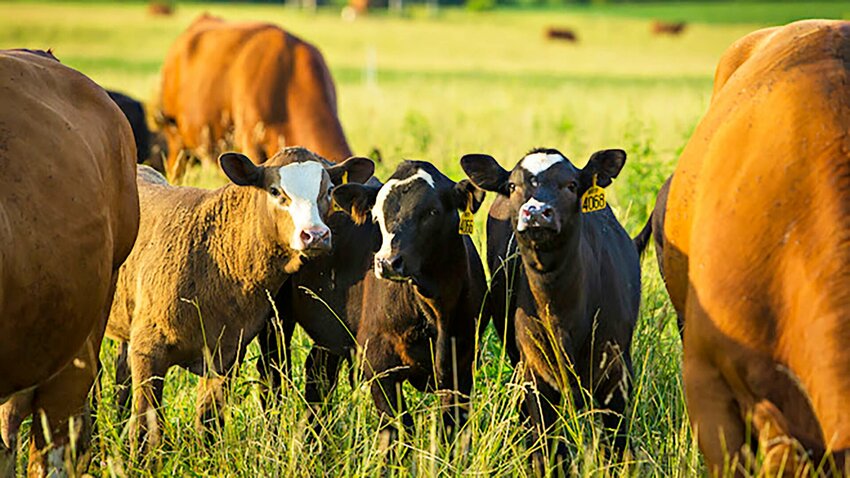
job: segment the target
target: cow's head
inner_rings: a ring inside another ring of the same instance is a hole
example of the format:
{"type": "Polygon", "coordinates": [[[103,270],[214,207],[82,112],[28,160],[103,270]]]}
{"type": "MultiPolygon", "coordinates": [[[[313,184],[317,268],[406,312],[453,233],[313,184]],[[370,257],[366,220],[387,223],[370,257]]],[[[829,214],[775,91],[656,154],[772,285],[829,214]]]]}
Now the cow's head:
{"type": "Polygon", "coordinates": [[[605,188],[618,175],[626,160],[626,152],[616,149],[599,151],[593,154],[583,169],[576,168],[565,156],[555,149],[535,149],[523,157],[511,172],[502,168],[492,156],[481,154],[466,154],[461,160],[462,167],[472,182],[477,186],[485,190],[496,192],[508,198],[514,230],[521,244],[542,248],[558,244],[561,234],[574,228],[581,213],[581,197],[593,184],[595,175],[597,186],[605,188]]]}
{"type": "Polygon", "coordinates": [[[220,158],[221,167],[232,182],[239,186],[255,188],[262,196],[259,213],[263,229],[277,242],[305,257],[310,257],[327,251],[332,247],[331,232],[325,222],[331,207],[331,191],[334,186],[342,183],[345,177],[350,182],[360,183],[365,181],[374,173],[374,163],[367,158],[353,157],[339,164],[332,164],[315,154],[303,148],[294,147],[285,149],[262,166],[256,166],[247,156],[237,153],[225,153],[220,158]]]}
{"type": "Polygon", "coordinates": [[[423,270],[433,263],[445,249],[445,245],[459,236],[459,213],[468,209],[472,212],[478,211],[485,193],[466,180],[455,183],[429,163],[420,161],[403,161],[386,183],[379,188],[359,185],[341,186],[334,191],[334,198],[341,207],[348,212],[356,222],[362,223],[370,217],[379,226],[383,242],[374,259],[374,270],[377,277],[397,281],[409,281],[421,283],[423,270]]]}

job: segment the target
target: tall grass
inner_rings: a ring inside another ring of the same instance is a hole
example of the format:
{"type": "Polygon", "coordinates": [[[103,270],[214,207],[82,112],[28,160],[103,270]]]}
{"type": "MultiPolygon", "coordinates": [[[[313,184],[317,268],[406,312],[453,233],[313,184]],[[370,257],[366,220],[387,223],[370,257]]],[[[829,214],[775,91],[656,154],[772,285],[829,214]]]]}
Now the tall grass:
{"type": "MultiPolygon", "coordinates": [[[[379,147],[385,160],[376,171],[384,178],[401,158],[427,159],[456,180],[463,176],[457,160],[466,152],[488,152],[508,168],[532,146],[557,147],[581,166],[595,149],[621,147],[630,155],[624,171],[608,191],[609,199],[624,226],[634,234],[645,222],[658,190],[707,105],[715,61],[730,42],[775,17],[751,16],[753,24],[692,24],[681,38],[656,38],[650,35],[648,18],[655,7],[576,11],[500,11],[478,14],[443,9],[436,17],[411,19],[380,15],[345,24],[335,13],[304,14],[276,6],[179,4],[175,17],[148,18],[143,4],[0,4],[0,47],[53,48],[60,59],[103,84],[149,101],[156,97],[159,65],[171,41],[202,10],[237,19],[262,19],[283,25],[321,47],[337,81],[342,122],[355,151],[363,153],[379,147]],[[541,32],[550,24],[572,25],[581,39],[577,45],[546,42],[541,32]],[[617,17],[616,10],[636,17],[617,17]]],[[[163,411],[164,443],[158,453],[160,469],[137,468],[128,461],[127,420],[116,412],[114,378],[116,343],[106,340],[103,347],[102,405],[98,409],[93,474],[108,476],[170,475],[189,476],[527,476],[529,452],[518,416],[522,385],[490,328],[482,338],[476,369],[469,424],[456,440],[446,443],[439,439],[439,399],[405,389],[416,425],[413,434],[394,445],[405,452],[382,454],[377,445],[377,417],[366,383],[342,370],[339,386],[320,418],[324,432],[315,437],[307,425],[302,366],[311,341],[298,330],[293,341],[294,377],[285,383],[282,399],[263,411],[255,368],[259,350],[252,344],[229,390],[226,423],[213,447],[204,446],[194,430],[195,377],[175,367],[167,376],[163,411]]],[[[674,318],[650,250],[643,262],[643,300],[633,345],[634,393],[625,419],[632,450],[629,461],[615,462],[603,451],[597,411],[561,408],[562,426],[573,457],[571,472],[579,476],[693,476],[704,471],[688,425],[681,384],[681,349],[674,318]]],[[[193,168],[187,183],[212,188],[226,181],[218,171],[193,168]]],[[[477,214],[475,242],[483,252],[485,212],[477,214]]],[[[815,3],[807,15],[834,15],[835,3],[820,11],[815,3]]],[[[23,469],[27,453],[21,448],[19,470],[23,469]]],[[[787,7],[783,5],[771,7],[772,15],[787,7]]]]}

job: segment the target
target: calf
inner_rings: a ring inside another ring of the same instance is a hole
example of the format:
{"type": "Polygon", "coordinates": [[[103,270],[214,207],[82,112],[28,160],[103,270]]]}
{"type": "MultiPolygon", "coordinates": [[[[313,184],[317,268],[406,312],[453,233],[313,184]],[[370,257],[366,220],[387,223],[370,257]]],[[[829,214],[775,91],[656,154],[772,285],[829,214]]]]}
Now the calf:
{"type": "Polygon", "coordinates": [[[344,185],[335,190],[334,199],[361,227],[358,231],[368,239],[362,243],[373,245],[361,270],[360,282],[348,299],[352,306],[342,318],[346,322],[339,335],[322,334],[326,324],[302,324],[319,345],[341,354],[359,344],[363,352],[365,377],[370,381],[373,399],[383,418],[382,431],[386,439],[395,436],[396,431],[386,418],[399,415],[404,426],[412,426],[412,419],[406,410],[401,390],[405,380],[421,391],[452,390],[443,396],[445,425],[457,427],[466,419],[465,405],[472,387],[472,368],[478,319],[486,287],[483,266],[470,238],[459,233],[460,211],[471,214],[479,208],[484,193],[465,181],[454,183],[426,161],[404,161],[385,185],[344,185]]]}
{"type": "Polygon", "coordinates": [[[259,168],[243,155],[229,152],[220,158],[222,168],[233,183],[213,191],[169,186],[160,174],[144,166],[138,180],[142,214],[140,239],[121,271],[106,334],[121,341],[129,341],[128,361],[133,385],[134,416],[130,427],[134,451],[145,437],[151,446],[160,440],[155,406],[161,405],[164,376],[170,367],[177,364],[200,376],[196,426],[203,428],[222,406],[222,389],[227,372],[239,363],[239,355],[264,324],[272,308],[266,293],[276,291],[304,262],[331,249],[331,233],[324,221],[330,207],[330,189],[346,174],[350,181],[360,182],[371,176],[375,165],[366,158],[352,158],[329,168],[323,159],[303,148],[287,148],[259,168]]]}
{"type": "MultiPolygon", "coordinates": [[[[595,212],[582,212],[582,197],[591,188],[608,186],[623,167],[626,157],[622,150],[606,150],[595,153],[583,169],[578,169],[556,149],[535,149],[525,156],[512,171],[506,171],[490,156],[479,154],[466,155],[461,159],[462,168],[477,187],[500,194],[491,208],[488,224],[488,259],[495,283],[491,290],[494,313],[505,312],[507,324],[499,328],[511,359],[525,362],[527,387],[525,412],[532,418],[531,442],[539,442],[554,425],[557,418],[556,408],[563,396],[572,397],[577,407],[584,405],[585,387],[606,411],[602,418],[604,426],[612,431],[616,448],[622,450],[627,442],[619,430],[629,393],[631,372],[630,343],[638,312],[640,293],[639,259],[636,248],[607,205],[595,212]],[[514,265],[508,259],[518,247],[522,265],[511,278],[514,265]]],[[[542,474],[546,465],[543,452],[537,451],[532,455],[536,470],[542,474]]],[[[562,466],[566,450],[560,440],[557,450],[558,466],[562,466]]]]}

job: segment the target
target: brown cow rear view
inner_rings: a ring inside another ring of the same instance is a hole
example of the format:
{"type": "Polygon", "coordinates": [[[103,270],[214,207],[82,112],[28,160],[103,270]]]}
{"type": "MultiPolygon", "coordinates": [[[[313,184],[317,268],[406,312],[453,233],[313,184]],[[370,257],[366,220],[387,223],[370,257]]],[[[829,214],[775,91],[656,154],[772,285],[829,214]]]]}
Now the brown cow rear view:
{"type": "Polygon", "coordinates": [[[664,222],[664,269],[672,301],[685,315],[684,378],[688,408],[702,451],[714,473],[721,472],[727,452],[737,458],[748,440],[748,418],[751,414],[755,435],[766,454],[766,476],[777,474],[783,457],[788,459],[786,470],[810,465],[801,450],[810,450],[815,467],[827,449],[838,450],[834,456],[838,470],[845,469],[850,448],[850,22],[807,21],[755,32],[734,44],[719,62],[711,106],[683,153],[672,180],[664,222]]]}
{"type": "Polygon", "coordinates": [[[332,161],[341,161],[352,155],[337,116],[335,88],[329,71],[318,49],[276,26],[265,23],[229,23],[219,18],[203,14],[173,44],[163,65],[161,100],[163,125],[168,139],[169,154],[166,167],[169,180],[178,180],[184,173],[189,151],[207,161],[215,158],[222,149],[222,143],[231,142],[254,160],[262,162],[286,145],[301,145],[332,161]]]}
{"type": "Polygon", "coordinates": [[[135,146],[129,123],[104,90],[80,73],[64,66],[44,52],[0,51],[0,188],[0,403],[8,400],[0,409],[0,477],[13,472],[16,435],[21,422],[30,412],[45,412],[53,445],[49,445],[41,426],[31,427],[29,475],[60,474],[71,454],[69,443],[69,416],[74,418],[77,433],[76,451],[79,465],[84,467],[89,432],[86,408],[88,392],[98,371],[98,355],[119,268],[133,247],[138,227],[139,210],[135,179],[135,146]]]}

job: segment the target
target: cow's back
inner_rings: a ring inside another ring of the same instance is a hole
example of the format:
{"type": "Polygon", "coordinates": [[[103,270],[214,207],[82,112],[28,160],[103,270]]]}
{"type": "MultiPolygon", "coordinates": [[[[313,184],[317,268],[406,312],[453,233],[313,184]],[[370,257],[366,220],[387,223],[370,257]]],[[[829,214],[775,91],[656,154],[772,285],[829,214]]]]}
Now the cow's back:
{"type": "Polygon", "coordinates": [[[830,445],[843,449],[850,444],[850,417],[846,413],[846,398],[850,392],[850,355],[843,344],[850,343],[850,293],[847,286],[850,267],[850,94],[850,23],[809,21],[756,33],[733,46],[721,62],[734,66],[718,72],[718,85],[709,110],[683,152],[671,185],[665,222],[664,265],[672,301],[685,312],[685,378],[708,374],[703,365],[711,362],[725,379],[743,411],[765,398],[775,403],[788,419],[792,435],[817,439],[821,432],[810,416],[814,412],[830,445]]]}
{"type": "Polygon", "coordinates": [[[135,182],[135,146],[129,124],[105,91],[81,74],[52,59],[24,52],[0,52],[0,170],[0,302],[0,396],[41,382],[67,363],[96,325],[101,325],[111,297],[111,277],[129,253],[135,240],[139,216],[135,182]]]}

